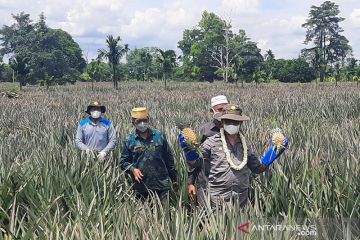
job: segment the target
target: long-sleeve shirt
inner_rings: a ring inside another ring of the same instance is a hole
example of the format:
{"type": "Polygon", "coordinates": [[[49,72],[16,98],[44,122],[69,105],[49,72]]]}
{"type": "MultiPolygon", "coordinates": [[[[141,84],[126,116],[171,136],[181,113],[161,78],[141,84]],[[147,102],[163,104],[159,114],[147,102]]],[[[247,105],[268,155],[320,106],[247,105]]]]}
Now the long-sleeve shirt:
{"type": "Polygon", "coordinates": [[[96,125],[90,118],[87,118],[80,122],[77,131],[75,141],[77,148],[81,150],[85,150],[89,149],[98,151],[98,152],[102,151],[108,153],[114,149],[116,145],[116,133],[112,123],[108,120],[101,117],[96,125]]]}
{"type": "MultiPolygon", "coordinates": [[[[248,197],[249,179],[251,172],[260,173],[266,170],[266,167],[262,164],[254,153],[251,148],[248,148],[247,157],[248,158],[247,163],[242,170],[236,170],[230,167],[229,163],[227,162],[220,134],[216,134],[206,140],[202,145],[202,152],[203,158],[197,162],[195,168],[202,168],[208,180],[207,190],[210,195],[211,202],[214,203],[218,197],[226,201],[230,201],[234,195],[237,197],[240,203],[246,202],[248,197]]],[[[228,141],[227,146],[229,150],[231,159],[235,165],[239,165],[243,160],[243,146],[239,138],[235,145],[231,145],[228,141]]]]}
{"type": "Polygon", "coordinates": [[[122,151],[120,159],[120,167],[132,176],[134,183],[134,190],[141,193],[145,193],[149,190],[166,190],[170,189],[171,181],[175,182],[177,177],[177,173],[175,169],[173,156],[165,135],[155,129],[148,129],[148,137],[144,140],[136,131],[131,133],[127,139],[123,142],[122,151]],[[143,175],[141,182],[139,184],[134,178],[132,172],[135,168],[139,169],[143,175]]]}

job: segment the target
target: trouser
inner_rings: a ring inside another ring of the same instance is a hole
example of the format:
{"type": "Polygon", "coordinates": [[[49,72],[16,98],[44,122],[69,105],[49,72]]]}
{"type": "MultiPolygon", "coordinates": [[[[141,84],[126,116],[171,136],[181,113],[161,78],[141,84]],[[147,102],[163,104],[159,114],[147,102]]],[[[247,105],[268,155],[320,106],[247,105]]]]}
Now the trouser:
{"type": "Polygon", "coordinates": [[[210,200],[211,206],[213,209],[221,207],[225,205],[230,206],[230,207],[236,205],[240,207],[240,208],[244,208],[248,203],[249,202],[248,195],[248,189],[243,190],[245,191],[239,192],[233,192],[233,191],[229,193],[229,196],[223,197],[224,196],[214,195],[210,195],[210,200]]]}
{"type": "Polygon", "coordinates": [[[142,201],[146,201],[154,197],[158,197],[163,208],[167,207],[169,203],[169,190],[150,190],[146,192],[136,192],[136,198],[142,201]]]}
{"type": "Polygon", "coordinates": [[[196,201],[198,206],[200,207],[204,207],[205,205],[206,197],[205,188],[201,187],[202,186],[197,186],[196,189],[196,201]]]}

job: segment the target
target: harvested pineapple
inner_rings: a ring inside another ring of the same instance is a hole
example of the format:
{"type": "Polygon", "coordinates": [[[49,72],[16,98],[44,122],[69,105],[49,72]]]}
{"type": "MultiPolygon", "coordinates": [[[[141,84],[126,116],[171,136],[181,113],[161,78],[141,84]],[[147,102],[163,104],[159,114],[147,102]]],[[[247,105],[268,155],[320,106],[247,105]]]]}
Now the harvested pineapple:
{"type": "Polygon", "coordinates": [[[272,142],[278,150],[279,149],[285,148],[285,139],[286,139],[281,129],[277,128],[276,128],[271,131],[271,136],[272,142]]]}
{"type": "Polygon", "coordinates": [[[193,130],[189,128],[184,128],[181,132],[185,138],[187,142],[193,145],[194,145],[198,144],[197,139],[197,137],[193,130]]]}
{"type": "Polygon", "coordinates": [[[175,124],[177,127],[181,132],[181,133],[184,137],[188,146],[197,146],[198,144],[198,138],[196,134],[192,129],[187,126],[191,125],[185,120],[180,118],[176,118],[178,119],[175,119],[175,124]]]}

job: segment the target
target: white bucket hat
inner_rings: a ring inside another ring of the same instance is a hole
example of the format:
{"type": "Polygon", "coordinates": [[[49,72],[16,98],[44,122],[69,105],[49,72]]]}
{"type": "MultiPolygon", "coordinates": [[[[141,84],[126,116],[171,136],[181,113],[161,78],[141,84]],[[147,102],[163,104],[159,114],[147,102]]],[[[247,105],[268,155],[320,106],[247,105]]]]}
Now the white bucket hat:
{"type": "Polygon", "coordinates": [[[219,104],[228,104],[228,101],[226,96],[222,95],[217,95],[219,96],[216,96],[212,98],[211,99],[211,107],[213,107],[219,104]]]}

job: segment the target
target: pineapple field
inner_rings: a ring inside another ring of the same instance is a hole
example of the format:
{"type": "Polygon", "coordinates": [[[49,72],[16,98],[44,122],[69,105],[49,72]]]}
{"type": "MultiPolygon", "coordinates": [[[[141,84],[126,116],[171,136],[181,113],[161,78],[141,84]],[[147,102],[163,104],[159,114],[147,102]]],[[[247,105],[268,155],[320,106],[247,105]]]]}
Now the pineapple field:
{"type": "MultiPolygon", "coordinates": [[[[127,82],[120,85],[119,90],[114,90],[110,83],[96,83],[93,91],[90,84],[81,84],[46,88],[38,87],[25,87],[16,98],[0,97],[0,239],[319,239],[360,239],[360,90],[354,83],[342,83],[337,87],[332,84],[286,84],[246,85],[242,87],[220,83],[170,83],[165,91],[161,83],[127,82]],[[231,103],[239,104],[251,120],[243,124],[242,128],[248,143],[261,158],[269,146],[269,134],[272,129],[280,127],[289,140],[289,146],[285,153],[271,166],[270,170],[253,178],[251,182],[253,190],[252,203],[242,210],[236,206],[213,210],[209,206],[204,209],[197,209],[188,195],[186,164],[177,142],[177,136],[180,132],[175,120],[180,119],[197,132],[201,124],[211,120],[210,98],[220,94],[226,95],[231,103]],[[134,196],[128,176],[118,167],[121,143],[133,128],[130,114],[131,108],[145,106],[150,109],[150,124],[165,133],[173,151],[181,189],[172,192],[169,211],[163,209],[155,198],[151,204],[139,202],[134,196]],[[86,117],[85,109],[92,99],[99,99],[107,108],[106,117],[112,121],[117,132],[118,146],[111,157],[102,162],[82,154],[75,146],[74,141],[76,130],[80,120],[86,117]]],[[[0,85],[0,89],[8,87],[0,85]]]]}

